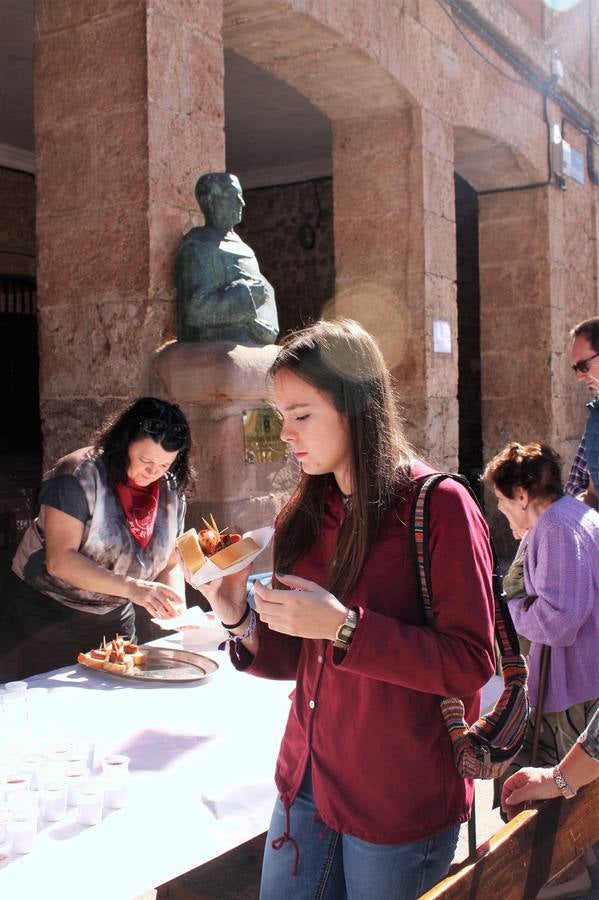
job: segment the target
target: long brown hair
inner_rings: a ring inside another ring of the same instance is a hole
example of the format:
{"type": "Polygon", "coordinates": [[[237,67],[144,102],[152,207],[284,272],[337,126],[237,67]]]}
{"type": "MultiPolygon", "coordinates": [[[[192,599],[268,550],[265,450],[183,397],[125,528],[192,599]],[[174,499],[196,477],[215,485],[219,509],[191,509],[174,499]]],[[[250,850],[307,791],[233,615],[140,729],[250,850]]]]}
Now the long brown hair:
{"type": "MultiPolygon", "coordinates": [[[[326,587],[341,600],[349,594],[359,578],[383,516],[392,504],[400,487],[408,483],[411,449],[401,429],[389,373],[376,341],[356,322],[347,318],[331,321],[320,321],[286,337],[270,370],[271,377],[282,371],[290,371],[328,397],[338,412],[347,418],[350,432],[352,489],[351,504],[339,534],[336,558],[331,561],[326,587]]],[[[335,482],[333,474],[309,475],[302,473],[297,489],[279,517],[274,553],[275,572],[287,573],[311,547],[320,529],[327,491],[335,482]]]]}

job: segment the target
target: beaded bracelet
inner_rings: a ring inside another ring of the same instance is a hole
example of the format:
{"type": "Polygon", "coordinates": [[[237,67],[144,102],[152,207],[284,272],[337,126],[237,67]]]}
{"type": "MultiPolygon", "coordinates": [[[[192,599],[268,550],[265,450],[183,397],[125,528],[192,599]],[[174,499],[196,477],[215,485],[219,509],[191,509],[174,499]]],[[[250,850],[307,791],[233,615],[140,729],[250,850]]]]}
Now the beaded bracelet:
{"type": "Polygon", "coordinates": [[[256,615],[253,609],[249,608],[250,612],[249,622],[247,627],[245,631],[240,635],[234,635],[229,629],[228,631],[230,638],[236,641],[236,643],[240,641],[245,640],[251,637],[255,629],[256,625],[256,615]]]}
{"type": "Polygon", "coordinates": [[[229,638],[221,643],[218,648],[220,650],[224,650],[229,645],[233,644],[237,656],[237,648],[241,642],[250,638],[253,634],[256,628],[257,618],[254,609],[250,608],[250,614],[248,626],[244,632],[239,635],[233,634],[228,630],[229,638]]]}

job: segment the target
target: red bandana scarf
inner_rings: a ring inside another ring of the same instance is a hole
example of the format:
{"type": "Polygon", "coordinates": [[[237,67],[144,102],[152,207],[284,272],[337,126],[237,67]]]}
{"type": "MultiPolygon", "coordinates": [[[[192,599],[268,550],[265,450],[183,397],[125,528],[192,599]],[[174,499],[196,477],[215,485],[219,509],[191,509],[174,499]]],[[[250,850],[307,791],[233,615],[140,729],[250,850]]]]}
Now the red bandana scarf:
{"type": "Polygon", "coordinates": [[[128,527],[133,537],[142,548],[146,549],[152,537],[156,520],[160,490],[159,480],[153,482],[147,486],[139,486],[127,477],[127,483],[115,483],[115,491],[127,521],[128,527]]]}

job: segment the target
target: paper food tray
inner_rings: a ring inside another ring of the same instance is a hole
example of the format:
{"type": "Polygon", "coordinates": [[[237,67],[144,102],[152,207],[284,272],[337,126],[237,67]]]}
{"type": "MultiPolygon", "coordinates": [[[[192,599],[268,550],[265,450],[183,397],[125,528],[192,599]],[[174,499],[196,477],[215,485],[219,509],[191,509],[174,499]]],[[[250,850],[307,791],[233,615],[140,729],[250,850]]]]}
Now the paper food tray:
{"type": "Polygon", "coordinates": [[[204,564],[191,576],[186,575],[186,579],[193,587],[197,587],[224,576],[232,574],[242,570],[256,559],[262,551],[268,547],[274,533],[274,529],[271,525],[261,528],[246,532],[241,536],[245,538],[250,537],[258,544],[258,549],[240,561],[224,569],[220,568],[213,563],[208,558],[204,564]]]}

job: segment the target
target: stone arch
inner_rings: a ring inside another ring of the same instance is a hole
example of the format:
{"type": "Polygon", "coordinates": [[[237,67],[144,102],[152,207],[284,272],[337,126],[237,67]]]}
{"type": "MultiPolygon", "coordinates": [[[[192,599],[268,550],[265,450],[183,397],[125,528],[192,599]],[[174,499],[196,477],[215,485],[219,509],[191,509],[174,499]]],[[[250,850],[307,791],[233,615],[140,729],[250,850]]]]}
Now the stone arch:
{"type": "Polygon", "coordinates": [[[383,67],[339,33],[323,25],[310,15],[299,13],[286,2],[279,0],[224,0],[223,40],[226,48],[246,58],[297,89],[333,121],[341,119],[358,119],[363,116],[371,116],[374,108],[382,116],[397,112],[411,105],[412,100],[396,79],[383,67]]]}
{"type": "MultiPolygon", "coordinates": [[[[271,0],[224,0],[223,46],[294,87],[331,121],[335,260],[335,293],[326,313],[356,317],[377,337],[387,361],[399,383],[409,438],[444,467],[455,467],[457,448],[457,356],[454,348],[442,354],[433,348],[433,320],[455,324],[455,228],[453,220],[453,134],[451,125],[426,108],[406,86],[406,79],[390,72],[381,55],[364,41],[353,42],[347,20],[334,25],[319,21],[317,6],[313,15],[296,12],[290,2],[271,0]]],[[[385,29],[384,15],[376,26],[385,29]]],[[[409,83],[417,90],[417,78],[409,83]]]]}
{"type": "Polygon", "coordinates": [[[478,129],[462,126],[454,126],[454,162],[457,173],[469,183],[477,192],[481,192],[521,186],[542,181],[545,177],[529,159],[519,150],[492,134],[478,129]]]}

